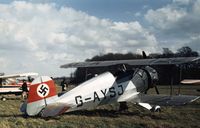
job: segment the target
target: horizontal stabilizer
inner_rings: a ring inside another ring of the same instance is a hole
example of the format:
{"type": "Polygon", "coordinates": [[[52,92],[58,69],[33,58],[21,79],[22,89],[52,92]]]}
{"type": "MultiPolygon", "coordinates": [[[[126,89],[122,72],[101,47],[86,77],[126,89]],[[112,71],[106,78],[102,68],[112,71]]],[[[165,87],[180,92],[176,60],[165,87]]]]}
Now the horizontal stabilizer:
{"type": "Polygon", "coordinates": [[[42,117],[51,117],[59,115],[67,111],[70,107],[70,106],[65,105],[67,104],[59,103],[55,103],[47,105],[42,111],[41,114],[42,117]]]}
{"type": "Polygon", "coordinates": [[[156,95],[147,95],[141,94],[143,95],[139,95],[139,103],[148,103],[152,105],[168,106],[178,106],[186,104],[194,101],[200,98],[199,96],[195,96],[183,95],[172,96],[156,95]]]}

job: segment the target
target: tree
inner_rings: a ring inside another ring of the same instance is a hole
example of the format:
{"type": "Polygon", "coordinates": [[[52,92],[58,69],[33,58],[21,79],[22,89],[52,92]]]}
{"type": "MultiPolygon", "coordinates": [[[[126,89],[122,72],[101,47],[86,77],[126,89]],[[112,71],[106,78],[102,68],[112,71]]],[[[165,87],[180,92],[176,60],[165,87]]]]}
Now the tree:
{"type": "Polygon", "coordinates": [[[198,53],[199,52],[194,51],[189,47],[187,46],[185,46],[177,50],[176,56],[179,57],[195,57],[199,56],[198,53]]]}
{"type": "Polygon", "coordinates": [[[174,53],[170,50],[168,49],[170,48],[163,48],[163,53],[162,57],[165,58],[169,58],[174,57],[174,53]]]}

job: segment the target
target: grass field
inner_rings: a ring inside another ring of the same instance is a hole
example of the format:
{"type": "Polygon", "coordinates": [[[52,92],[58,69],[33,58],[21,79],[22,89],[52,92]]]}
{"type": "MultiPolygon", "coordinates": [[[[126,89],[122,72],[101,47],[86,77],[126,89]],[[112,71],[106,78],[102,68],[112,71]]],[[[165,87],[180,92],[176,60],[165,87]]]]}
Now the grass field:
{"type": "MultiPolygon", "coordinates": [[[[11,128],[15,127],[22,128],[56,128],[56,127],[60,128],[64,127],[87,128],[91,128],[95,127],[105,128],[109,127],[114,128],[147,128],[175,128],[175,127],[179,128],[183,127],[184,128],[193,128],[200,127],[200,100],[190,104],[184,106],[178,107],[162,107],[162,113],[152,113],[142,108],[130,103],[128,104],[129,108],[128,112],[124,112],[118,113],[118,104],[114,104],[103,106],[101,106],[94,110],[89,110],[79,111],[68,113],[52,118],[45,118],[45,119],[38,117],[26,117],[19,112],[19,107],[22,102],[19,96],[18,98],[10,98],[5,101],[0,101],[0,128],[11,128]]],[[[181,88],[182,94],[200,95],[200,93],[195,90],[200,88],[197,86],[185,86],[181,88]]],[[[165,93],[169,94],[169,86],[160,86],[159,89],[161,93],[165,93]]],[[[150,93],[154,93],[154,88],[148,92],[150,93]]],[[[177,89],[173,89],[173,93],[177,93],[177,89]]]]}

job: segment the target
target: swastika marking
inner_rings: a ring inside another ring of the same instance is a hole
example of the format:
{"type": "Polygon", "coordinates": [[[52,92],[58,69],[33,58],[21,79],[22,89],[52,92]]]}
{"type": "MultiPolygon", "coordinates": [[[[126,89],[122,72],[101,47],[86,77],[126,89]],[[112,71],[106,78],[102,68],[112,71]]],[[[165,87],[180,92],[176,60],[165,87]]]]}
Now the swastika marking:
{"type": "Polygon", "coordinates": [[[43,83],[44,84],[40,84],[37,88],[37,92],[38,96],[43,97],[41,98],[48,96],[49,92],[49,86],[48,85],[43,83]]]}

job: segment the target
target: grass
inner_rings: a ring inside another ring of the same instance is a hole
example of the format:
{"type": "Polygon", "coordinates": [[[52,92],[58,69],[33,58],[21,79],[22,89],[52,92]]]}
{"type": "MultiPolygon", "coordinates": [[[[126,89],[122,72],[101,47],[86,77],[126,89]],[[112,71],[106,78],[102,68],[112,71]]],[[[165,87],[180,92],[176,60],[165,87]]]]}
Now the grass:
{"type": "MultiPolygon", "coordinates": [[[[117,111],[119,104],[113,104],[109,105],[101,106],[94,110],[86,110],[73,112],[64,114],[56,117],[50,118],[45,118],[45,119],[38,117],[26,117],[22,115],[19,109],[20,105],[22,102],[19,96],[18,98],[10,98],[10,100],[0,101],[0,128],[11,128],[15,127],[22,128],[66,128],[86,128],[84,127],[91,128],[103,128],[107,127],[114,128],[170,128],[177,128],[175,127],[184,128],[191,128],[200,126],[200,100],[185,106],[175,107],[162,107],[162,113],[152,113],[142,108],[130,103],[128,105],[130,109],[126,112],[119,112],[117,111]]],[[[181,88],[182,94],[200,95],[200,93],[195,90],[200,87],[197,86],[185,86],[181,88]]],[[[159,89],[161,93],[165,93],[169,94],[169,86],[160,86],[159,89]]],[[[154,89],[152,89],[147,93],[155,93],[154,89]]],[[[174,89],[172,93],[176,93],[176,89],[174,89]]]]}

